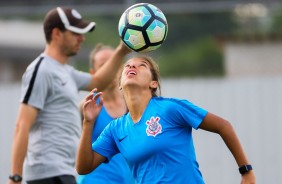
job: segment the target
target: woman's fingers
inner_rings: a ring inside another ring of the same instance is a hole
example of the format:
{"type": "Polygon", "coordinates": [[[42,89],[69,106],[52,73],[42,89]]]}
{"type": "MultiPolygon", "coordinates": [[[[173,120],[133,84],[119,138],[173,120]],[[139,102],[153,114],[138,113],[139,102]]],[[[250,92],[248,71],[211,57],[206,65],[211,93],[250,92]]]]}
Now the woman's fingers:
{"type": "Polygon", "coordinates": [[[93,97],[92,100],[93,98],[96,102],[97,100],[102,94],[102,92],[93,92],[93,97]]]}
{"type": "Polygon", "coordinates": [[[98,97],[101,97],[102,93],[103,92],[97,92],[97,89],[95,88],[86,96],[85,101],[83,107],[86,107],[89,103],[93,102],[94,104],[94,102],[98,105],[102,105],[103,103],[102,99],[98,97]]]}
{"type": "Polygon", "coordinates": [[[87,101],[91,99],[92,99],[93,95],[93,93],[96,93],[97,89],[95,88],[85,97],[85,101],[87,101]]]}

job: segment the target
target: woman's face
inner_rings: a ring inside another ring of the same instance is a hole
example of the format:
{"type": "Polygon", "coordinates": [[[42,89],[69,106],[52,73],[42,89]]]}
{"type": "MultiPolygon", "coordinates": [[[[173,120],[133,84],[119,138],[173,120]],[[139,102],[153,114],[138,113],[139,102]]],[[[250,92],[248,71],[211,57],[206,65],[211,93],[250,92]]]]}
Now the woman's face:
{"type": "Polygon", "coordinates": [[[130,86],[134,86],[139,87],[150,90],[150,88],[154,87],[154,85],[153,84],[157,81],[152,81],[151,67],[148,61],[142,58],[132,58],[125,63],[122,73],[120,81],[120,87],[123,89],[130,86]]]}

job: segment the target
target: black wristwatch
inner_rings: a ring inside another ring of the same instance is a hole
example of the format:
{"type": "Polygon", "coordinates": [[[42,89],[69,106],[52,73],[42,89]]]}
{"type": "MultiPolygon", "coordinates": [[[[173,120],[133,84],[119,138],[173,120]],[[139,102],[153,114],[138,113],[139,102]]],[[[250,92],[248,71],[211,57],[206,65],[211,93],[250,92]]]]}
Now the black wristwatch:
{"type": "Polygon", "coordinates": [[[241,175],[245,174],[251,170],[253,169],[251,165],[243,165],[239,167],[239,171],[241,175]]]}
{"type": "Polygon", "coordinates": [[[10,174],[9,179],[15,182],[21,182],[22,181],[22,177],[20,175],[16,174],[15,175],[11,175],[10,174]]]}

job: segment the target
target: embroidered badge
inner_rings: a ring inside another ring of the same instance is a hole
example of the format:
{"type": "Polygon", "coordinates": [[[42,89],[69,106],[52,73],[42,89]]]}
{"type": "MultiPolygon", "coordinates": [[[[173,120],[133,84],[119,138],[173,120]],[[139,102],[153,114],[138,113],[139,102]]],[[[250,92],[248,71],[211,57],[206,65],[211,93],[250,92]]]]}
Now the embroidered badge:
{"type": "Polygon", "coordinates": [[[158,134],[162,133],[162,127],[160,123],[159,124],[160,117],[155,117],[157,118],[151,117],[151,118],[149,121],[148,119],[146,123],[147,125],[146,132],[148,136],[152,136],[156,137],[158,134]]]}

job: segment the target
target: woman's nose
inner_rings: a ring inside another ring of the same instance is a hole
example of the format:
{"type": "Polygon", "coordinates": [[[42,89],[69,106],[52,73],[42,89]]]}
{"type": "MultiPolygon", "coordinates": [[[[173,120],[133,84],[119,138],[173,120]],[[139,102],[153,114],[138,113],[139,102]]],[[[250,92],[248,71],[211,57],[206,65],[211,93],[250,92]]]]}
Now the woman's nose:
{"type": "Polygon", "coordinates": [[[131,68],[136,68],[134,64],[133,63],[128,66],[131,68]]]}

